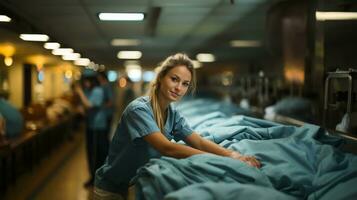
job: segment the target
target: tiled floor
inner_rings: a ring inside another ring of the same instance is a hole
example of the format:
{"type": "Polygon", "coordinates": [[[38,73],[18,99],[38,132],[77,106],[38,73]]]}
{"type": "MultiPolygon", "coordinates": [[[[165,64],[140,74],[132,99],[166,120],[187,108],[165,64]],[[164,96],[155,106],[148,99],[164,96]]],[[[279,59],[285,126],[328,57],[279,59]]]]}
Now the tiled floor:
{"type": "Polygon", "coordinates": [[[34,170],[23,175],[18,179],[16,183],[11,185],[5,195],[5,200],[49,200],[47,199],[56,200],[85,200],[90,199],[91,196],[89,191],[83,188],[83,184],[89,177],[87,164],[86,161],[84,140],[83,133],[80,132],[75,134],[74,139],[66,142],[55,151],[54,151],[45,159],[40,162],[38,166],[36,166],[34,170]]]}

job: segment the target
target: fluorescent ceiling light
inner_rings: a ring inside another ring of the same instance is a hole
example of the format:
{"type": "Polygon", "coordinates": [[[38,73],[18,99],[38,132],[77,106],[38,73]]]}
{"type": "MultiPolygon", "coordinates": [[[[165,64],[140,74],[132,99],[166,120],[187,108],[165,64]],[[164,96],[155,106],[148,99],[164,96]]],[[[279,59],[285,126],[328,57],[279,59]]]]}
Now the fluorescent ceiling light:
{"type": "Polygon", "coordinates": [[[60,46],[60,44],[55,42],[48,42],[44,44],[44,48],[47,49],[52,49],[50,50],[54,49],[58,49],[60,46]]]}
{"type": "Polygon", "coordinates": [[[320,21],[331,20],[357,20],[357,12],[324,12],[316,11],[315,16],[316,16],[316,20],[320,21]]]}
{"type": "Polygon", "coordinates": [[[75,60],[79,59],[81,55],[78,53],[70,53],[72,54],[67,54],[62,56],[62,59],[65,60],[75,60]]]}
{"type": "Polygon", "coordinates": [[[261,46],[261,42],[256,40],[233,40],[229,42],[232,47],[257,47],[261,46]]]}
{"type": "Polygon", "coordinates": [[[5,15],[0,15],[0,22],[10,22],[11,20],[11,18],[5,15]]]}
{"type": "Polygon", "coordinates": [[[119,51],[117,55],[118,58],[121,59],[137,59],[141,58],[142,54],[140,51],[119,51]]]}
{"type": "Polygon", "coordinates": [[[215,60],[215,56],[213,54],[205,53],[200,53],[199,55],[198,53],[196,57],[199,62],[214,62],[215,60]]]}
{"type": "Polygon", "coordinates": [[[48,36],[44,34],[20,34],[20,38],[25,41],[47,41],[49,40],[49,36],[48,36]]]}
{"type": "Polygon", "coordinates": [[[55,55],[62,55],[60,56],[73,53],[73,49],[71,48],[58,48],[60,49],[56,49],[52,50],[52,54],[55,55]]]}
{"type": "Polygon", "coordinates": [[[88,66],[90,64],[90,60],[87,58],[80,58],[74,61],[75,66],[76,65],[81,66],[88,66]]]}
{"type": "Polygon", "coordinates": [[[140,45],[141,41],[140,43],[140,40],[136,39],[114,39],[111,41],[111,45],[114,46],[136,46],[140,45]]]}
{"type": "Polygon", "coordinates": [[[142,13],[100,13],[99,15],[99,19],[103,21],[142,21],[144,18],[144,14],[142,13]]]}

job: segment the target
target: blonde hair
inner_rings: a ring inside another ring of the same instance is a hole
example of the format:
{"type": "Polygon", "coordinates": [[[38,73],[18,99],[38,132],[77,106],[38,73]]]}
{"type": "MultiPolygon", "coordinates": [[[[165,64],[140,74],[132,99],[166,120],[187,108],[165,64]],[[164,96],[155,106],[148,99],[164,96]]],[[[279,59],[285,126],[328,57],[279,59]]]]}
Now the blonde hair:
{"type": "Polygon", "coordinates": [[[158,126],[163,133],[163,129],[165,124],[163,115],[164,111],[160,109],[159,103],[158,94],[160,87],[160,82],[165,75],[167,75],[170,70],[178,66],[185,66],[191,73],[191,77],[190,85],[188,91],[192,93],[194,93],[196,86],[196,77],[195,72],[192,61],[186,54],[182,53],[179,53],[175,54],[168,57],[160,64],[159,68],[159,72],[158,72],[156,77],[150,86],[148,95],[151,101],[151,103],[153,110],[154,116],[158,126]]]}

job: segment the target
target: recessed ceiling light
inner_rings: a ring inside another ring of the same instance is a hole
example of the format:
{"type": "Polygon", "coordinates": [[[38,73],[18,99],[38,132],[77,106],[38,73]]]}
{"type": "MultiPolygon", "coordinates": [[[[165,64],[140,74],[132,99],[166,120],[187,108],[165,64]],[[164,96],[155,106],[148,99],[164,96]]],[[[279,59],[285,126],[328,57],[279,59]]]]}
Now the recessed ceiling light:
{"type": "Polygon", "coordinates": [[[49,36],[48,36],[44,34],[20,34],[20,38],[25,41],[47,41],[49,40],[49,36]]]}
{"type": "Polygon", "coordinates": [[[63,60],[76,60],[80,58],[82,56],[78,53],[72,53],[64,55],[62,57],[63,60]]]}
{"type": "Polygon", "coordinates": [[[140,45],[141,41],[140,43],[140,40],[136,39],[114,39],[111,41],[111,45],[114,46],[136,46],[140,45]]]}
{"type": "Polygon", "coordinates": [[[11,18],[6,15],[0,15],[0,22],[10,22],[11,20],[11,18]]]}
{"type": "Polygon", "coordinates": [[[233,40],[229,42],[232,47],[257,47],[261,46],[261,42],[256,40],[233,40]]]}
{"type": "Polygon", "coordinates": [[[81,66],[88,66],[90,64],[90,60],[87,58],[80,58],[74,61],[75,66],[76,65],[81,66]]]}
{"type": "Polygon", "coordinates": [[[73,49],[71,48],[58,48],[60,49],[56,49],[52,50],[52,54],[55,55],[62,55],[60,56],[73,53],[73,49]]]}
{"type": "Polygon", "coordinates": [[[44,44],[44,48],[47,49],[58,49],[60,46],[60,44],[56,42],[48,42],[44,44]]]}
{"type": "Polygon", "coordinates": [[[316,20],[320,21],[331,20],[357,20],[357,12],[326,12],[316,11],[315,16],[316,16],[316,20]]]}
{"type": "Polygon", "coordinates": [[[144,14],[142,13],[101,13],[98,15],[100,20],[105,21],[142,21],[144,18],[144,14]]]}
{"type": "Polygon", "coordinates": [[[121,59],[137,59],[141,58],[142,54],[140,51],[119,51],[117,55],[118,58],[121,59]]]}
{"type": "Polygon", "coordinates": [[[215,60],[215,56],[213,54],[205,53],[199,53],[201,54],[197,54],[196,59],[200,62],[214,62],[215,60]]]}

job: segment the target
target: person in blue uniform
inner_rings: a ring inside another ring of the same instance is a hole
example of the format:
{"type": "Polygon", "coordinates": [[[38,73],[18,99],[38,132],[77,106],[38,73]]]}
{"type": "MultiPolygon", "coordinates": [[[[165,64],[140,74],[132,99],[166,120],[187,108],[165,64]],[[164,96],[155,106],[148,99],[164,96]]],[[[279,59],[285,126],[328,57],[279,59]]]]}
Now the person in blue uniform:
{"type": "Polygon", "coordinates": [[[115,134],[113,138],[105,164],[97,170],[95,180],[94,199],[126,199],[128,189],[130,180],[135,174],[137,169],[142,166],[152,158],[158,158],[161,156],[167,156],[177,158],[186,158],[196,154],[211,153],[241,160],[254,167],[260,167],[260,162],[255,158],[251,156],[244,156],[237,152],[226,149],[212,142],[201,137],[191,129],[185,119],[175,108],[171,103],[180,100],[189,90],[194,91],[196,79],[192,61],[184,54],[178,53],[167,58],[160,66],[160,71],[151,86],[148,96],[139,97],[129,104],[123,113],[115,134]],[[178,144],[170,141],[173,139],[177,141],[183,140],[187,145],[178,144]]]}
{"type": "Polygon", "coordinates": [[[103,89],[99,85],[98,81],[95,75],[85,74],[82,81],[83,88],[78,84],[75,85],[75,90],[79,97],[85,109],[86,139],[86,149],[87,155],[90,174],[90,179],[83,185],[87,188],[93,186],[94,180],[95,171],[103,164],[107,155],[109,143],[108,135],[107,130],[108,125],[107,114],[104,108],[104,93],[103,89]]]}
{"type": "Polygon", "coordinates": [[[13,138],[19,136],[23,130],[24,126],[24,121],[23,117],[18,109],[13,106],[0,94],[0,112],[3,117],[3,119],[5,123],[5,128],[4,132],[6,138],[13,138]]]}

